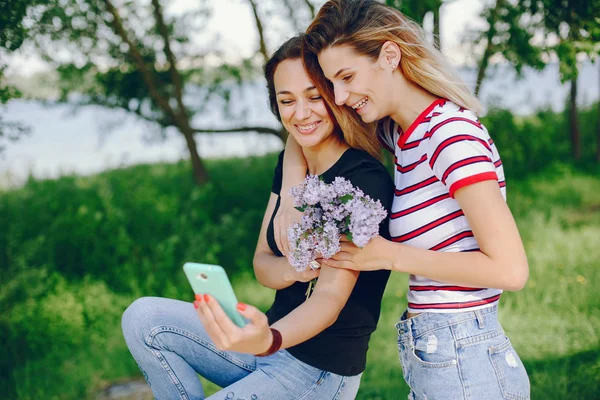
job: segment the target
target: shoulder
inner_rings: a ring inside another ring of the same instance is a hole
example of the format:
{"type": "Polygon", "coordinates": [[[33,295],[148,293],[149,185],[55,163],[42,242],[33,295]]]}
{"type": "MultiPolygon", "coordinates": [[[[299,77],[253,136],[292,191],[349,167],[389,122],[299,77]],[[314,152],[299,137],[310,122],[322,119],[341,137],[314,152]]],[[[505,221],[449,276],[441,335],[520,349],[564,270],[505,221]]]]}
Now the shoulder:
{"type": "Polygon", "coordinates": [[[486,129],[473,112],[467,109],[464,109],[450,102],[439,109],[439,111],[433,114],[430,121],[426,136],[430,142],[439,142],[452,136],[461,135],[469,135],[487,139],[489,136],[486,129]]]}
{"type": "Polygon", "coordinates": [[[358,149],[350,148],[345,152],[338,171],[338,176],[347,176],[356,174],[358,172],[365,172],[365,170],[371,171],[376,174],[381,173],[385,173],[385,175],[389,176],[382,162],[366,152],[358,149]]]}
{"type": "Polygon", "coordinates": [[[381,200],[386,210],[390,205],[388,200],[392,199],[394,185],[390,174],[381,162],[366,152],[350,148],[345,154],[345,158],[336,175],[347,179],[355,186],[374,199],[381,200]]]}

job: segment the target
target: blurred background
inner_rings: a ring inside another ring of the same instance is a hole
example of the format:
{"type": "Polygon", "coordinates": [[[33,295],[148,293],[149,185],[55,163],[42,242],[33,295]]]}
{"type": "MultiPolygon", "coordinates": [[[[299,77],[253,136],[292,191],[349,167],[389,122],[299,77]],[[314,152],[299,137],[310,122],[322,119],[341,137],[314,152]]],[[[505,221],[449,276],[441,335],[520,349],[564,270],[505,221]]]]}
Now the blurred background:
{"type": "MultiPolygon", "coordinates": [[[[152,397],[122,339],[119,316],[136,297],[155,295],[191,301],[193,294],[180,268],[187,261],[218,263],[227,269],[240,300],[268,308],[274,293],[257,285],[252,272],[252,256],[269,194],[276,153],[283,148],[287,134],[268,110],[262,64],[283,41],[306,28],[324,0],[0,0],[0,393],[4,399],[148,399],[152,397]]],[[[390,0],[386,2],[419,22],[487,108],[482,118],[500,151],[508,180],[508,201],[526,245],[531,271],[527,287],[519,293],[504,293],[499,315],[530,375],[533,399],[596,399],[600,394],[600,299],[598,293],[600,253],[600,0],[390,0]]],[[[367,369],[363,376],[358,399],[399,399],[408,395],[397,356],[394,325],[406,305],[407,277],[395,273],[386,290],[379,328],[372,338],[367,369]]],[[[208,394],[219,388],[205,381],[208,394]]]]}

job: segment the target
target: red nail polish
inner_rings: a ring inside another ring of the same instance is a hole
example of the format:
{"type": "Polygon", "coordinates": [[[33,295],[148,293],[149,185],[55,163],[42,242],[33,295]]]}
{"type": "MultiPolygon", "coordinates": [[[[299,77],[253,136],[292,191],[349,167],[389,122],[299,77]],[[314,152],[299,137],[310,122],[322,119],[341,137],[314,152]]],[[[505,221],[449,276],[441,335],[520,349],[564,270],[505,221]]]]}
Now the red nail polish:
{"type": "Polygon", "coordinates": [[[240,311],[242,311],[246,310],[247,306],[246,304],[239,302],[237,305],[237,309],[240,311]]]}
{"type": "Polygon", "coordinates": [[[198,301],[194,301],[193,306],[194,304],[194,308],[198,309],[199,305],[199,302],[198,301]]]}
{"type": "Polygon", "coordinates": [[[208,294],[204,294],[204,301],[207,302],[209,301],[209,296],[208,294]]]}
{"type": "Polygon", "coordinates": [[[195,297],[196,300],[200,302],[201,301],[203,300],[202,294],[196,294],[195,297]]]}

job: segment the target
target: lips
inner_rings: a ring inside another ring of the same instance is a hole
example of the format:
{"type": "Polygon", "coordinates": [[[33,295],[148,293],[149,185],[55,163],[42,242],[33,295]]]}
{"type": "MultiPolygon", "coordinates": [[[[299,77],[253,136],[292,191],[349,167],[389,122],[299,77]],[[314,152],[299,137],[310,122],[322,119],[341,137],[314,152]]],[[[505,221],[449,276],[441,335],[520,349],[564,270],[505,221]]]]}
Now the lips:
{"type": "Polygon", "coordinates": [[[356,111],[358,111],[364,107],[367,103],[369,99],[366,96],[353,105],[351,107],[356,111]]]}
{"type": "Polygon", "coordinates": [[[309,134],[315,131],[318,126],[320,125],[321,121],[318,121],[307,124],[295,124],[295,126],[300,133],[305,134],[309,134]]]}

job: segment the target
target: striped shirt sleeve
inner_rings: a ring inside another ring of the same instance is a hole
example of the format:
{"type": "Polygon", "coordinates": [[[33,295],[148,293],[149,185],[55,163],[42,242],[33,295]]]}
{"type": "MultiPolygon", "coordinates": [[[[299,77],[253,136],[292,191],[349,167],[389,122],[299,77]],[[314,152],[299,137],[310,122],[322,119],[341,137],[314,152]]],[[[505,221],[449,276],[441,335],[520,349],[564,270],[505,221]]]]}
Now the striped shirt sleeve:
{"type": "Polygon", "coordinates": [[[460,188],[486,180],[499,180],[493,161],[493,153],[487,132],[474,115],[468,112],[444,113],[443,118],[433,121],[428,133],[429,141],[427,148],[427,156],[429,164],[438,180],[445,184],[452,198],[454,194],[460,188]]]}

